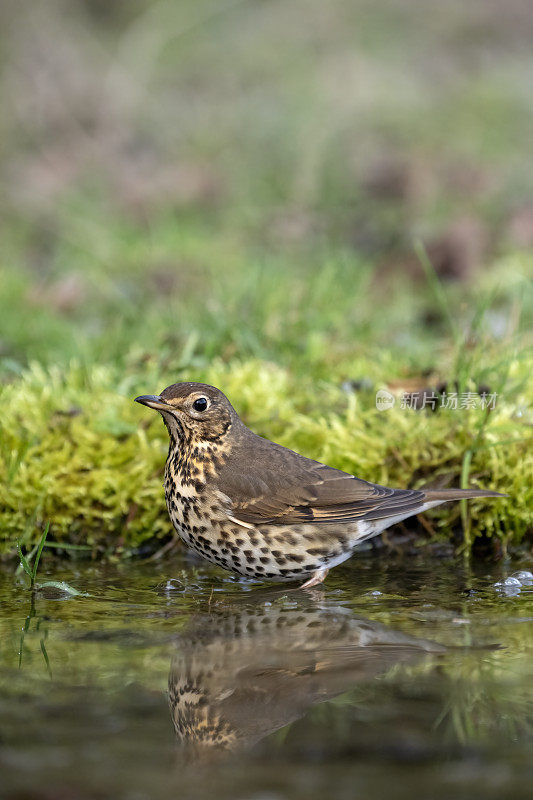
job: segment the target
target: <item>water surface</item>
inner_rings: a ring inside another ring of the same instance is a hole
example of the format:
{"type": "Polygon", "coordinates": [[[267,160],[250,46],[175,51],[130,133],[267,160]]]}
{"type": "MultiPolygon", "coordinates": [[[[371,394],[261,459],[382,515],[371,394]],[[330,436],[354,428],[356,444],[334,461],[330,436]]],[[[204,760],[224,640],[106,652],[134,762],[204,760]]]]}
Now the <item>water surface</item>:
{"type": "Polygon", "coordinates": [[[72,597],[57,589],[37,591],[33,604],[23,577],[6,565],[0,573],[0,793],[5,798],[243,798],[406,797],[531,797],[533,793],[533,586],[526,580],[500,588],[494,585],[520,570],[532,570],[532,560],[499,565],[479,564],[471,568],[449,558],[362,553],[331,573],[324,587],[305,592],[246,583],[183,552],[167,560],[110,564],[56,560],[45,551],[39,579],[65,582],[86,594],[72,597]]]}

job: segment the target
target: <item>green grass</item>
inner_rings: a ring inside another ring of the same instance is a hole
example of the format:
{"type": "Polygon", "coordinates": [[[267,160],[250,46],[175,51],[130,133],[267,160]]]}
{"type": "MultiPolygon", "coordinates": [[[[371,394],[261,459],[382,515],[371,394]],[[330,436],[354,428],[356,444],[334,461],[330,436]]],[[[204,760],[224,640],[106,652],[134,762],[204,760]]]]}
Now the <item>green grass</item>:
{"type": "Polygon", "coordinates": [[[533,108],[523,77],[532,67],[527,24],[488,6],[471,11],[447,0],[437,12],[415,1],[377,6],[368,2],[232,4],[221,12],[208,3],[138,1],[103,14],[95,4],[70,3],[68,16],[52,1],[44,19],[37,7],[9,13],[15,47],[0,54],[0,82],[6,98],[0,167],[8,179],[1,207],[6,219],[0,277],[0,524],[0,551],[14,554],[16,541],[33,548],[47,519],[52,544],[127,555],[144,542],[164,539],[170,532],[160,481],[167,443],[161,420],[131,403],[135,394],[158,391],[176,379],[205,380],[221,387],[254,431],[373,481],[416,487],[431,482],[498,489],[510,497],[439,510],[430,522],[435,536],[456,541],[460,527],[467,555],[479,536],[492,536],[505,548],[531,534],[531,351],[533,255],[528,243],[527,210],[533,182],[527,170],[533,108]],[[375,409],[378,388],[433,387],[440,382],[467,392],[486,386],[499,395],[495,411],[375,409]],[[459,275],[445,283],[437,256],[443,248],[459,275]]]}
{"type": "MultiPolygon", "coordinates": [[[[16,538],[25,535],[25,544],[31,545],[33,535],[25,531],[27,518],[51,519],[53,540],[88,545],[108,553],[137,546],[144,541],[168,536],[169,528],[162,492],[162,470],[167,446],[166,433],[160,419],[131,402],[137,393],[157,391],[176,379],[199,379],[222,387],[251,428],[287,446],[371,480],[399,486],[418,486],[437,480],[449,485],[460,485],[465,455],[469,454],[468,484],[508,492],[508,499],[471,503],[472,536],[484,534],[517,543],[529,529],[531,500],[531,452],[528,426],[520,411],[525,405],[529,363],[512,345],[504,352],[501,344],[480,343],[471,387],[484,382],[500,388],[499,378],[506,377],[497,408],[489,414],[478,409],[423,411],[395,408],[384,413],[375,409],[375,389],[388,382],[417,375],[412,363],[402,363],[398,353],[361,343],[329,357],[328,349],[319,342],[314,353],[301,352],[298,366],[283,366],[265,358],[208,358],[177,350],[173,364],[168,364],[169,354],[149,356],[133,348],[124,364],[86,366],[72,361],[62,368],[34,363],[2,390],[1,479],[6,488],[1,517],[4,549],[9,549],[16,538]],[[347,392],[342,384],[350,377],[367,379],[366,390],[347,392]]],[[[442,537],[450,536],[459,510],[450,506],[438,516],[436,527],[442,537]]],[[[441,376],[447,377],[448,357],[443,357],[441,376]]]]}
{"type": "Polygon", "coordinates": [[[38,567],[42,552],[49,530],[49,522],[45,526],[45,527],[39,542],[32,552],[26,556],[23,553],[19,542],[17,542],[17,549],[20,561],[20,565],[30,580],[30,588],[33,594],[36,585],[35,583],[38,567]]]}

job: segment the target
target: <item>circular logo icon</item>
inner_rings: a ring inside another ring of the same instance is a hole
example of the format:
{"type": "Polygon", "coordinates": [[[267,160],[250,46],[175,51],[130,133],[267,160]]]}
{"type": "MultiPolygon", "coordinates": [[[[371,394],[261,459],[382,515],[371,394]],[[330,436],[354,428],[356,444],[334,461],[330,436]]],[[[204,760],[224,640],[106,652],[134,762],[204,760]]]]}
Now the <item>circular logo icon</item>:
{"type": "Polygon", "coordinates": [[[394,406],[395,402],[395,397],[388,391],[384,389],[379,389],[376,394],[376,408],[381,411],[390,409],[394,406]]]}

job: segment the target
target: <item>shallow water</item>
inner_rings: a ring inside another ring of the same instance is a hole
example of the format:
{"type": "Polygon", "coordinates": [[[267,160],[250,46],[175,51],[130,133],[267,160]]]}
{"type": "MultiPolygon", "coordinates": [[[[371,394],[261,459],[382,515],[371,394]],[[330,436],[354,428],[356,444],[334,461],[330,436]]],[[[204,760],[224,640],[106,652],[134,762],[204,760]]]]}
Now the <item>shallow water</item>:
{"type": "Polygon", "coordinates": [[[45,550],[39,580],[64,581],[86,595],[72,597],[54,588],[37,592],[33,605],[24,578],[5,566],[0,574],[0,794],[8,798],[242,798],[412,798],[531,797],[533,793],[533,587],[527,580],[501,587],[494,586],[518,570],[533,570],[532,559],[501,566],[482,564],[469,569],[460,561],[417,555],[360,554],[330,574],[324,587],[305,592],[248,583],[183,553],[164,562],[129,562],[115,565],[54,560],[45,550]]]}

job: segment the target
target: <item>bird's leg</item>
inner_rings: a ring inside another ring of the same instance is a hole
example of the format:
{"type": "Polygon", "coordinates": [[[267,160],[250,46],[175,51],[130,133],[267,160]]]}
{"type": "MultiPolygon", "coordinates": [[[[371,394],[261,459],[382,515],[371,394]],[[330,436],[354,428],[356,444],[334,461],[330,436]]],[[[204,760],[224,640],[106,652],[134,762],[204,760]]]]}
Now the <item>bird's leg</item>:
{"type": "Polygon", "coordinates": [[[302,585],[299,589],[307,589],[317,585],[323,582],[328,574],[330,569],[324,567],[316,571],[311,578],[302,585]]]}

